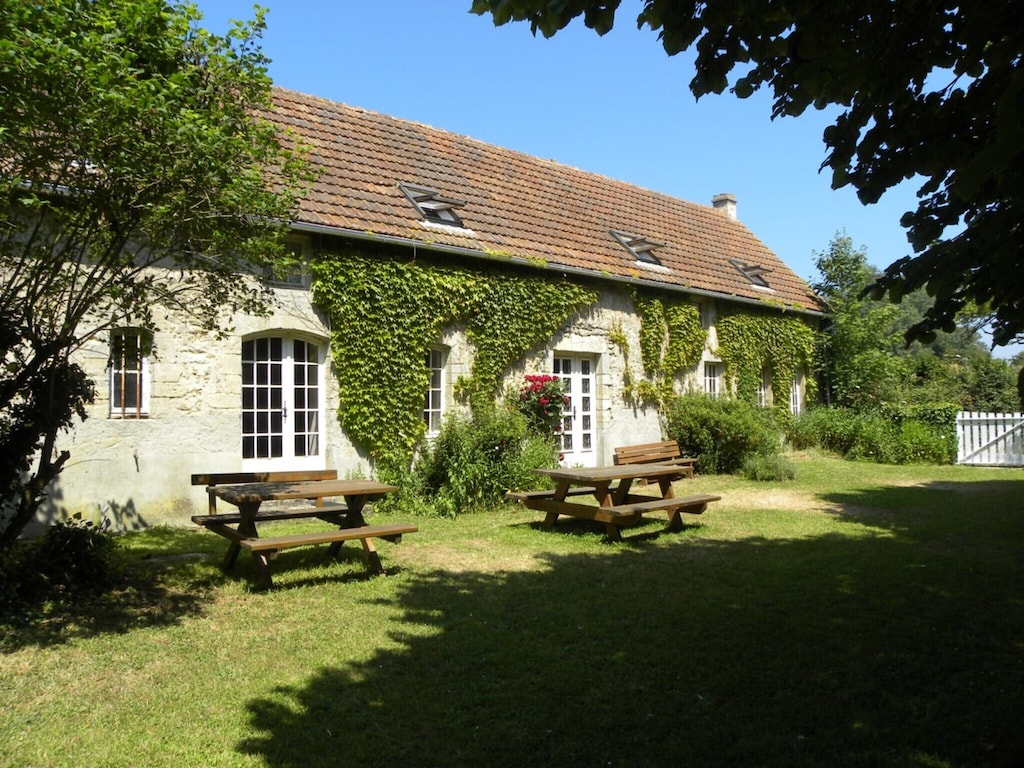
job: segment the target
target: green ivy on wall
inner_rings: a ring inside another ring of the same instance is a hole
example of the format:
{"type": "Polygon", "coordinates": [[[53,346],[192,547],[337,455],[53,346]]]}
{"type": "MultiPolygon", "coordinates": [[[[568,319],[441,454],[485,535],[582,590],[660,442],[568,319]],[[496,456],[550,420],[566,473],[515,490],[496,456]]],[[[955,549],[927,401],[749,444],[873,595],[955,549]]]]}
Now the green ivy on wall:
{"type": "Polygon", "coordinates": [[[632,294],[633,301],[641,320],[640,334],[641,360],[647,378],[638,382],[632,388],[627,381],[625,395],[627,400],[635,398],[645,403],[659,403],[672,394],[672,383],[676,376],[694,368],[700,360],[707,340],[707,333],[702,326],[699,307],[687,301],[667,300],[635,289],[632,294]]]}
{"type": "Polygon", "coordinates": [[[548,340],[575,312],[598,301],[598,292],[554,278],[402,260],[388,255],[349,250],[322,254],[313,264],[313,299],[330,317],[334,369],[339,383],[339,422],[351,440],[369,451],[381,475],[387,478],[407,465],[425,433],[422,411],[430,376],[423,359],[429,346],[438,341],[444,328],[463,321],[469,340],[477,348],[469,379],[463,386],[473,409],[493,403],[505,370],[532,349],[548,340]]]}
{"type": "MultiPolygon", "coordinates": [[[[756,403],[758,387],[765,369],[770,372],[774,403],[780,407],[788,403],[794,376],[801,367],[809,371],[813,361],[816,331],[799,317],[745,312],[730,312],[719,316],[716,325],[719,355],[726,366],[727,373],[735,383],[737,398],[756,403]]],[[[806,377],[807,399],[813,397],[815,387],[813,377],[806,377]]]]}

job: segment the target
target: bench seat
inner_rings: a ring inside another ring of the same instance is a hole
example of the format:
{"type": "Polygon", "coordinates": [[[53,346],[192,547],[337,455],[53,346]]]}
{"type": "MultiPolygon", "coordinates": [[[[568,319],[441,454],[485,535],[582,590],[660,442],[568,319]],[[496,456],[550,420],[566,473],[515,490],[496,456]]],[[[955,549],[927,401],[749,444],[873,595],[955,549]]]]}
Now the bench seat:
{"type": "MultiPolygon", "coordinates": [[[[308,507],[292,507],[276,509],[260,509],[253,519],[257,522],[312,518],[326,516],[333,518],[348,511],[347,504],[339,502],[326,502],[321,505],[308,507]]],[[[241,514],[237,512],[196,515],[191,516],[192,522],[198,525],[205,526],[212,524],[237,524],[241,522],[241,514]]]]}
{"type": "MultiPolygon", "coordinates": [[[[555,494],[553,488],[548,490],[526,491],[507,491],[504,497],[511,500],[526,501],[532,499],[553,499],[555,494]]],[[[573,496],[593,494],[597,490],[593,487],[583,486],[581,487],[571,487],[565,496],[573,496]]]]}
{"type": "Polygon", "coordinates": [[[370,525],[333,530],[260,538],[246,538],[239,541],[240,545],[252,551],[274,551],[292,547],[341,542],[358,539],[381,538],[397,543],[403,534],[417,532],[417,526],[404,523],[394,523],[379,525],[370,525]]]}
{"type": "Polygon", "coordinates": [[[671,511],[684,511],[691,514],[701,514],[707,507],[708,503],[720,500],[721,496],[713,495],[695,495],[679,498],[655,498],[645,501],[634,502],[618,505],[614,508],[617,512],[627,515],[666,510],[671,511]]]}

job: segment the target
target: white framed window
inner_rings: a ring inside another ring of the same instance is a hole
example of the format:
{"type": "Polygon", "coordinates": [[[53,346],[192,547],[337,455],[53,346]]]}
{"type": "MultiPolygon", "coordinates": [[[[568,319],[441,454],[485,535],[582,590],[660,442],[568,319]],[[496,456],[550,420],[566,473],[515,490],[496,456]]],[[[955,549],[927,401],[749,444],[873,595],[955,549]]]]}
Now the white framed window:
{"type": "Polygon", "coordinates": [[[724,367],[722,363],[714,362],[705,362],[704,367],[704,390],[706,394],[716,398],[722,395],[722,375],[724,367]]]}
{"type": "Polygon", "coordinates": [[[770,373],[767,369],[763,369],[761,375],[757,390],[757,402],[760,407],[769,407],[771,404],[770,389],[770,373]]]}
{"type": "Polygon", "coordinates": [[[428,436],[434,436],[440,431],[445,410],[445,371],[447,360],[447,351],[440,348],[429,348],[425,356],[425,364],[429,374],[429,382],[425,397],[423,416],[427,429],[428,436]]]}
{"type": "Polygon", "coordinates": [[[322,389],[324,351],[315,343],[299,339],[275,336],[249,339],[242,342],[242,379],[241,448],[244,468],[249,471],[269,466],[281,469],[322,468],[324,461],[322,445],[323,404],[322,389]]]}
{"type": "Polygon", "coordinates": [[[295,263],[291,271],[286,275],[279,275],[275,273],[272,267],[268,265],[263,268],[263,278],[270,285],[280,288],[309,289],[310,285],[310,276],[306,266],[309,259],[309,244],[307,239],[290,239],[285,244],[285,249],[295,263]]]}
{"type": "Polygon", "coordinates": [[[152,347],[152,335],[147,331],[139,329],[122,329],[111,332],[110,341],[110,355],[108,363],[109,375],[109,386],[110,418],[119,419],[148,417],[150,410],[150,391],[151,387],[149,358],[152,347]]]}
{"type": "Polygon", "coordinates": [[[795,415],[800,415],[802,408],[802,404],[800,384],[800,380],[798,376],[793,379],[790,392],[790,411],[795,415]]]}

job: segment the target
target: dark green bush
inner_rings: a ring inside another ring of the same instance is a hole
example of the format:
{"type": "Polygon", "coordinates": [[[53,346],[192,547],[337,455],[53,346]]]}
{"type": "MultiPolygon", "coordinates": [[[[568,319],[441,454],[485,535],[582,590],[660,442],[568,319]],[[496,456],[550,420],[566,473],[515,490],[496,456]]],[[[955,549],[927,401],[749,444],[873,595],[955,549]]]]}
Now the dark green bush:
{"type": "Polygon", "coordinates": [[[54,523],[39,539],[18,542],[0,553],[0,608],[8,611],[33,605],[46,601],[70,599],[85,594],[100,594],[114,584],[120,571],[119,542],[108,530],[109,521],[105,520],[100,525],[82,521],[79,514],[72,520],[54,523]]]}
{"type": "Polygon", "coordinates": [[[521,414],[502,409],[477,414],[471,418],[453,415],[446,419],[439,434],[425,450],[413,470],[415,484],[423,498],[438,515],[450,516],[497,504],[508,489],[528,489],[537,486],[542,479],[529,470],[544,466],[557,466],[556,444],[552,435],[539,435],[527,429],[525,420],[521,414]]]}
{"type": "Polygon", "coordinates": [[[696,471],[703,474],[733,473],[739,470],[748,456],[777,454],[780,449],[781,434],[770,409],[764,409],[742,401],[730,399],[716,399],[700,394],[688,394],[676,398],[666,409],[666,431],[669,437],[678,441],[683,455],[697,457],[696,471]]]}

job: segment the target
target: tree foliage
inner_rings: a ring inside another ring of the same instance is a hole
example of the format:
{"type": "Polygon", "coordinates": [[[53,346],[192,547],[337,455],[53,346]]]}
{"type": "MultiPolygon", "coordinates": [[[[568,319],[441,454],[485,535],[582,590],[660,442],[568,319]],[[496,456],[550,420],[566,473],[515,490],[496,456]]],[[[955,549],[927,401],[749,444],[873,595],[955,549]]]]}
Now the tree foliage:
{"type": "Polygon", "coordinates": [[[85,343],[114,328],[141,327],[152,330],[162,308],[179,308],[202,327],[215,328],[232,310],[263,311],[269,298],[258,281],[239,280],[237,275],[282,255],[280,236],[308,176],[301,156],[257,113],[268,108],[271,84],[258,43],[263,27],[261,16],[219,37],[200,28],[196,7],[157,0],[10,0],[0,15],[0,455],[0,494],[9,523],[0,537],[0,546],[13,540],[33,515],[70,454],[59,446],[60,435],[94,398],[94,385],[73,358],[85,343]]]}
{"type": "MultiPolygon", "coordinates": [[[[894,301],[923,286],[936,301],[907,332],[907,338],[930,341],[938,330],[953,331],[959,312],[972,305],[988,307],[995,344],[1007,344],[1024,332],[1024,273],[1019,269],[1024,242],[1024,84],[1024,7],[1016,0],[918,0],[911,2],[872,0],[827,4],[805,0],[783,3],[725,0],[645,0],[636,22],[657,32],[668,55],[696,47],[696,72],[689,86],[697,97],[730,89],[741,99],[764,87],[774,96],[772,117],[801,115],[807,108],[841,107],[840,114],[823,136],[835,188],[852,185],[863,203],[875,203],[885,191],[909,178],[919,182],[919,206],[901,218],[915,255],[895,260],[873,284],[875,298],[887,294],[894,301]]],[[[611,29],[621,0],[473,0],[472,11],[491,14],[496,25],[523,19],[549,37],[581,15],[585,24],[601,35],[611,29]]]]}
{"type": "Polygon", "coordinates": [[[812,286],[828,302],[832,310],[831,321],[819,344],[818,369],[829,404],[857,408],[871,408],[886,404],[918,404],[951,403],[968,410],[1013,411],[1019,408],[1013,364],[993,357],[980,340],[974,313],[958,319],[957,327],[950,333],[940,331],[929,344],[903,342],[904,331],[919,321],[933,303],[922,289],[908,295],[899,306],[867,297],[862,291],[879,273],[868,263],[865,251],[855,249],[849,236],[838,233],[826,251],[816,254],[815,264],[820,278],[812,286]]]}

